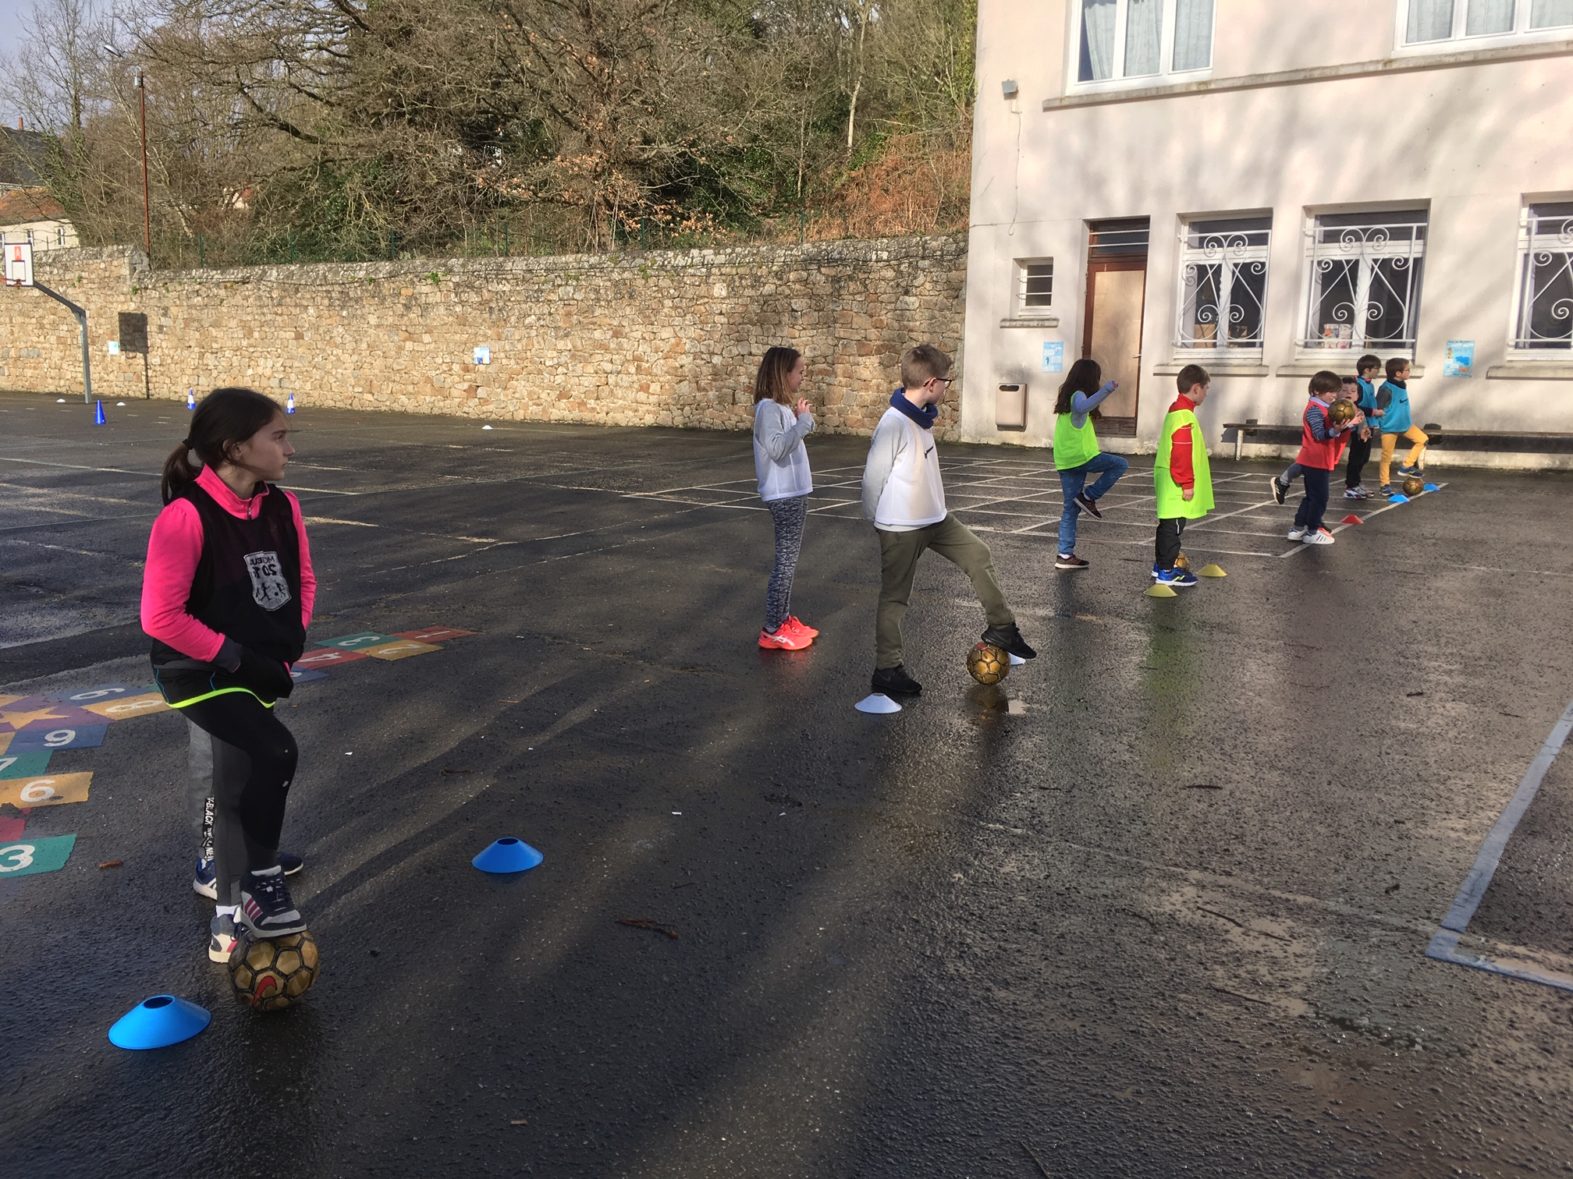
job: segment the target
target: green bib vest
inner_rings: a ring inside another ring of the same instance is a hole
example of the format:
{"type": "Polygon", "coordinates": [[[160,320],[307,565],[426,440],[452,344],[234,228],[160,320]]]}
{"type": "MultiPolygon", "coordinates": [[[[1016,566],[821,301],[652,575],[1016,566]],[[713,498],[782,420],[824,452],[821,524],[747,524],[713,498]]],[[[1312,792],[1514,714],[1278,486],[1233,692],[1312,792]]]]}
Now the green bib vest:
{"type": "Polygon", "coordinates": [[[1192,410],[1172,410],[1165,416],[1155,469],[1156,514],[1158,519],[1199,519],[1214,508],[1214,499],[1205,444],[1196,416],[1192,410]],[[1175,432],[1187,425],[1191,426],[1192,463],[1195,482],[1193,498],[1189,501],[1183,499],[1181,488],[1173,479],[1169,471],[1175,432]]]}
{"type": "Polygon", "coordinates": [[[1072,413],[1057,414],[1053,447],[1054,464],[1057,471],[1080,467],[1098,455],[1100,452],[1090,412],[1080,430],[1074,426],[1072,413]]]}

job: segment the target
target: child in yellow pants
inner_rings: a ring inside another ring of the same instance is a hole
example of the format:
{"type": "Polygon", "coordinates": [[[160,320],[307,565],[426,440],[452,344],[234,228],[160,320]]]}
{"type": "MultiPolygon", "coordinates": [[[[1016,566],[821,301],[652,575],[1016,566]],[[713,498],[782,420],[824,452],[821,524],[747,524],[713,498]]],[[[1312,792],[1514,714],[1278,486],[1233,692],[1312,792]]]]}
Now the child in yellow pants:
{"type": "Polygon", "coordinates": [[[1379,462],[1380,494],[1391,494],[1390,467],[1399,438],[1403,437],[1412,444],[1404,462],[1398,468],[1400,475],[1406,477],[1424,477],[1422,458],[1430,437],[1413,423],[1407,383],[1410,373],[1410,361],[1395,357],[1386,362],[1387,379],[1378,391],[1372,420],[1381,433],[1381,449],[1379,462]]]}

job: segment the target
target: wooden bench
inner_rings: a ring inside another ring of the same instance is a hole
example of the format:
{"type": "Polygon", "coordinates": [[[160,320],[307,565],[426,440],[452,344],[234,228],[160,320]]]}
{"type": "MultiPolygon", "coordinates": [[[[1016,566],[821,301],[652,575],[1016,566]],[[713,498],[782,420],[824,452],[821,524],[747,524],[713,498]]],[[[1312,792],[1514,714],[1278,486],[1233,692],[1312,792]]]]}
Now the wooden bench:
{"type": "MultiPolygon", "coordinates": [[[[1553,454],[1573,453],[1573,432],[1475,431],[1449,431],[1435,423],[1426,423],[1420,428],[1430,436],[1429,447],[1469,451],[1500,451],[1553,454]]],[[[1224,423],[1224,441],[1228,442],[1232,431],[1235,461],[1241,460],[1243,442],[1248,436],[1257,441],[1287,444],[1299,443],[1302,429],[1301,424],[1276,424],[1248,421],[1224,423]]],[[[1377,436],[1373,431],[1373,443],[1377,436]]]]}

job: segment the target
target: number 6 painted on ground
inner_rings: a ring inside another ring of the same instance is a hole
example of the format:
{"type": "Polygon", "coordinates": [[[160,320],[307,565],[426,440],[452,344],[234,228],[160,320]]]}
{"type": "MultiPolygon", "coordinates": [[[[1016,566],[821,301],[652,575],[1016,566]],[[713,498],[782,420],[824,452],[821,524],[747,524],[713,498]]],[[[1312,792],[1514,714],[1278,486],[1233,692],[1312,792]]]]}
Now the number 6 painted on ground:
{"type": "Polygon", "coordinates": [[[29,781],[21,787],[19,798],[22,803],[39,803],[60,797],[53,787],[55,780],[52,776],[29,781]]]}
{"type": "Polygon", "coordinates": [[[8,864],[0,862],[0,872],[17,871],[31,866],[34,861],[35,846],[28,844],[16,844],[0,848],[0,858],[13,855],[17,857],[16,862],[8,864]]]}

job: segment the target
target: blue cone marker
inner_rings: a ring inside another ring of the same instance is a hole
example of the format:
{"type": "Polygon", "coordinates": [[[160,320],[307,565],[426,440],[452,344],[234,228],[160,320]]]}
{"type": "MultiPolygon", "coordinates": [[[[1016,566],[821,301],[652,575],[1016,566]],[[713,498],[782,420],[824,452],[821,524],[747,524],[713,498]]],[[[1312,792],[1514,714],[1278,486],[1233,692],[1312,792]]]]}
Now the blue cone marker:
{"type": "Polygon", "coordinates": [[[102,401],[98,400],[95,407],[94,424],[97,426],[102,426],[106,424],[106,416],[102,401]]]}
{"type": "Polygon", "coordinates": [[[295,411],[295,398],[293,393],[290,393],[287,398],[286,405],[286,414],[294,415],[295,411]]]}
{"type": "Polygon", "coordinates": [[[211,1020],[211,1014],[203,1007],[172,995],[165,994],[149,997],[111,1025],[108,1037],[115,1046],[129,1050],[147,1050],[166,1047],[193,1037],[206,1028],[211,1020]]]}
{"type": "Polygon", "coordinates": [[[188,411],[194,411],[196,405],[196,401],[193,389],[189,388],[186,400],[186,407],[188,411]]]}

